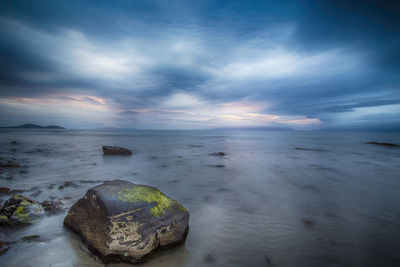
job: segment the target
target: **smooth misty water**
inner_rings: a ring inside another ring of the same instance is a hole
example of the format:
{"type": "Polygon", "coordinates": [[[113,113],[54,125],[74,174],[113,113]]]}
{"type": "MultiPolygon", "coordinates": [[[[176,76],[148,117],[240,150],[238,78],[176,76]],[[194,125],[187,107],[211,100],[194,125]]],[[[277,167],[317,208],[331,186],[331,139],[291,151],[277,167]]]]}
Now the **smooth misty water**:
{"type": "MultiPolygon", "coordinates": [[[[96,183],[81,183],[80,180],[103,180],[122,179],[137,183],[155,186],[184,205],[191,213],[189,236],[184,246],[163,253],[140,266],[400,266],[400,149],[363,144],[367,141],[386,141],[400,144],[400,134],[390,133],[265,132],[261,131],[141,131],[119,132],[71,131],[11,131],[1,130],[0,135],[0,157],[16,157],[26,167],[17,169],[3,169],[0,178],[0,186],[7,186],[13,189],[30,189],[38,186],[42,192],[34,200],[48,200],[52,196],[62,200],[68,208],[96,183]],[[102,157],[101,145],[121,145],[134,150],[132,157],[102,157]],[[75,182],[80,187],[66,187],[63,191],[56,188],[66,181],[75,182]],[[222,158],[208,155],[220,151],[226,152],[226,156],[222,158]],[[296,150],[296,147],[320,150],[296,150]],[[46,189],[51,184],[55,184],[55,189],[46,189]],[[312,220],[312,225],[305,224],[305,220],[312,220]],[[20,169],[26,169],[28,173],[20,173],[20,169]],[[226,165],[221,169],[213,165],[226,165]]],[[[23,236],[35,234],[41,236],[41,242],[17,243],[0,258],[0,266],[103,266],[87,253],[76,236],[63,229],[62,224],[65,213],[47,217],[30,226],[0,229],[2,240],[17,240],[23,236]]],[[[23,194],[30,196],[35,190],[23,194]]],[[[123,263],[110,266],[125,266],[123,263]]]]}

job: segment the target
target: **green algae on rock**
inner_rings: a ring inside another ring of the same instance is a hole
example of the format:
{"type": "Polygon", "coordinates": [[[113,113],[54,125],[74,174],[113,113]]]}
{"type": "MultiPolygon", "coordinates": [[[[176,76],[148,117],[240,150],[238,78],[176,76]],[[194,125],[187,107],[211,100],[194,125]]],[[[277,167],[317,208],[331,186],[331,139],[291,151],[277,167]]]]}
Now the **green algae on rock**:
{"type": "Polygon", "coordinates": [[[24,196],[20,195],[15,195],[8,199],[5,203],[0,213],[0,224],[5,225],[9,225],[26,224],[33,223],[37,219],[45,214],[45,212],[42,206],[34,201],[24,196]]]}
{"type": "Polygon", "coordinates": [[[169,198],[165,195],[159,190],[155,188],[146,186],[138,185],[133,186],[135,187],[124,189],[118,192],[118,199],[124,202],[137,202],[158,203],[150,209],[150,212],[153,216],[158,217],[165,214],[168,209],[171,209],[172,205],[176,205],[180,209],[183,211],[187,211],[184,207],[176,201],[169,198]]]}
{"type": "Polygon", "coordinates": [[[159,190],[150,186],[138,185],[123,180],[113,180],[89,189],[85,196],[79,200],[72,206],[64,220],[64,227],[78,234],[89,250],[105,263],[122,262],[136,263],[145,261],[155,252],[184,243],[189,231],[189,212],[178,202],[168,197],[159,190]]]}

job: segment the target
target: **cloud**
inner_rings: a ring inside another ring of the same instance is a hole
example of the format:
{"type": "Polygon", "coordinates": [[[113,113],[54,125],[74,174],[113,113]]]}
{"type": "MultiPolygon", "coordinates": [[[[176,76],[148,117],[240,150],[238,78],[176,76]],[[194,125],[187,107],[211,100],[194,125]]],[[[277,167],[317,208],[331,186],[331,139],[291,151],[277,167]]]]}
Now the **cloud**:
{"type": "Polygon", "coordinates": [[[389,1],[383,4],[371,1],[361,3],[338,1],[284,1],[254,1],[250,4],[242,1],[195,1],[189,5],[182,1],[122,1],[89,3],[85,1],[43,1],[27,4],[23,1],[4,2],[0,4],[0,79],[0,108],[12,107],[10,118],[39,116],[56,109],[51,120],[63,122],[68,115],[76,118],[76,126],[86,123],[105,126],[183,128],[212,128],[220,126],[263,126],[275,123],[297,127],[320,128],[338,127],[361,123],[366,127],[380,124],[383,119],[394,126],[398,110],[392,108],[384,112],[382,108],[397,104],[400,97],[399,36],[400,20],[398,16],[399,3],[389,1]],[[363,108],[382,113],[379,119],[356,120],[367,115],[360,113],[363,108]],[[92,123],[77,114],[84,111],[91,115],[92,123]],[[40,106],[43,112],[28,112],[40,106]],[[57,104],[64,105],[64,112],[58,109],[57,104]],[[37,105],[27,105],[27,98],[37,105]],[[101,109],[101,116],[96,114],[101,109]]]}

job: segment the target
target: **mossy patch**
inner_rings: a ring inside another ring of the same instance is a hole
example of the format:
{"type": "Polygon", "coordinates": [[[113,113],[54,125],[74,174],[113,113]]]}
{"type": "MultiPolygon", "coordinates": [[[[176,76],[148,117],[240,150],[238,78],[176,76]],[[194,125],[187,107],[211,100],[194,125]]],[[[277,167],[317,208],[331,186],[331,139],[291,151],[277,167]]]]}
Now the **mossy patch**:
{"type": "Polygon", "coordinates": [[[21,223],[30,223],[37,218],[43,215],[44,215],[44,211],[42,207],[40,205],[36,204],[32,204],[27,201],[23,200],[25,201],[22,201],[13,214],[13,217],[19,221],[21,223]]]}
{"type": "Polygon", "coordinates": [[[18,206],[16,210],[13,215],[14,216],[20,221],[25,223],[31,221],[31,218],[30,218],[28,213],[23,206],[18,206]]]}
{"type": "Polygon", "coordinates": [[[124,202],[139,202],[156,203],[156,205],[150,209],[150,212],[153,216],[158,217],[164,215],[167,210],[172,208],[173,204],[179,209],[183,211],[187,211],[184,207],[176,201],[169,198],[160,191],[160,190],[153,188],[145,186],[139,186],[137,185],[131,188],[125,189],[118,192],[118,199],[124,202]]]}

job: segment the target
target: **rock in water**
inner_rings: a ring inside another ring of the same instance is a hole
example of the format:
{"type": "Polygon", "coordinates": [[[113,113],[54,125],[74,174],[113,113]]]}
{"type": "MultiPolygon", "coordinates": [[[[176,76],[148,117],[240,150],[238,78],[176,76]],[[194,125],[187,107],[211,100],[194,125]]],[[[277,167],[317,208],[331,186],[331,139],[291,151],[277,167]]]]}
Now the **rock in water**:
{"type": "Polygon", "coordinates": [[[0,193],[8,193],[10,190],[10,188],[6,187],[0,187],[0,193]]]}
{"type": "Polygon", "coordinates": [[[224,152],[216,152],[209,154],[213,156],[218,156],[222,157],[226,155],[224,152]]]}
{"type": "Polygon", "coordinates": [[[45,211],[41,205],[26,197],[21,195],[15,195],[8,199],[5,203],[3,207],[0,212],[0,225],[14,225],[32,223],[36,219],[44,215],[45,215],[45,211]]]}
{"type": "Polygon", "coordinates": [[[122,147],[116,146],[103,146],[102,148],[104,155],[132,155],[132,151],[122,147]]]}
{"type": "Polygon", "coordinates": [[[399,145],[390,143],[382,142],[366,142],[366,144],[379,145],[379,146],[392,147],[400,147],[399,145]]]}
{"type": "Polygon", "coordinates": [[[48,215],[52,215],[57,213],[62,212],[65,210],[61,201],[56,202],[54,201],[44,201],[40,203],[44,209],[47,213],[48,215]]]}
{"type": "Polygon", "coordinates": [[[165,195],[159,190],[153,187],[135,184],[120,180],[114,180],[89,189],[85,196],[72,206],[64,221],[64,226],[79,235],[91,251],[95,254],[105,263],[118,262],[122,261],[133,263],[141,262],[147,259],[150,255],[158,250],[182,244],[186,239],[189,229],[189,213],[181,204],[165,195]]]}

